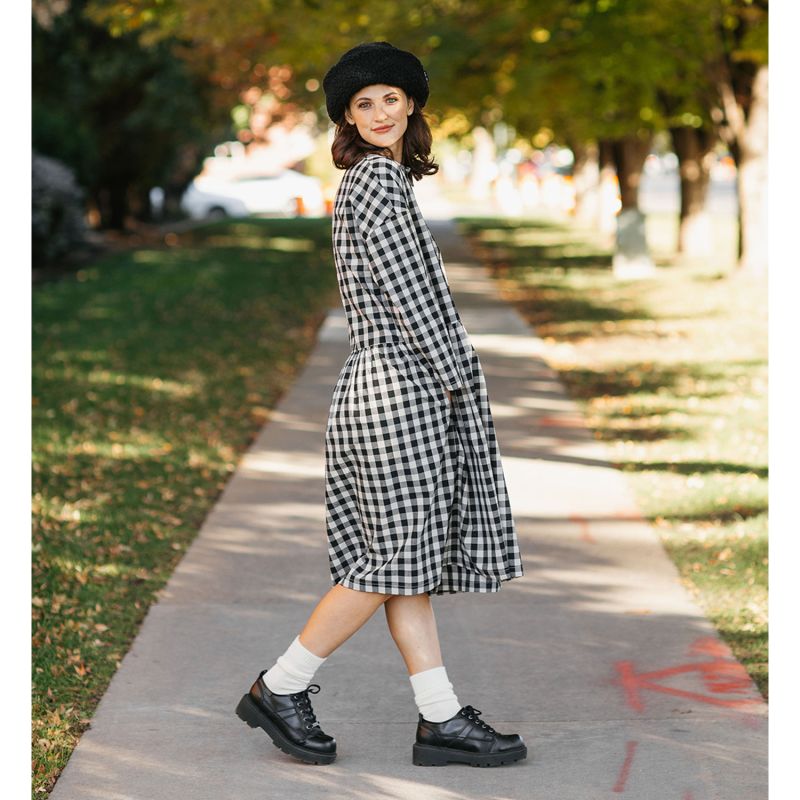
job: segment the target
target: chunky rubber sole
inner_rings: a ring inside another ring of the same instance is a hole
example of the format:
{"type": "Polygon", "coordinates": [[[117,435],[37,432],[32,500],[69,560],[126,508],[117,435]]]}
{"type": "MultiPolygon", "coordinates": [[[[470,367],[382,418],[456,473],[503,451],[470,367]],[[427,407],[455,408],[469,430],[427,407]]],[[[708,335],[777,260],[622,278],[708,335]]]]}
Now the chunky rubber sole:
{"type": "Polygon", "coordinates": [[[306,763],[321,764],[330,764],[336,759],[336,752],[330,754],[320,753],[296,744],[289,739],[285,735],[273,722],[270,718],[258,705],[249,693],[245,693],[236,707],[236,715],[250,727],[263,729],[278,748],[287,754],[300,759],[306,763]]]}
{"type": "Polygon", "coordinates": [[[517,749],[491,754],[472,753],[452,748],[439,747],[414,743],[413,748],[413,764],[420,766],[443,766],[449,763],[462,763],[477,767],[489,767],[516,762],[527,757],[527,746],[525,745],[517,749]]]}

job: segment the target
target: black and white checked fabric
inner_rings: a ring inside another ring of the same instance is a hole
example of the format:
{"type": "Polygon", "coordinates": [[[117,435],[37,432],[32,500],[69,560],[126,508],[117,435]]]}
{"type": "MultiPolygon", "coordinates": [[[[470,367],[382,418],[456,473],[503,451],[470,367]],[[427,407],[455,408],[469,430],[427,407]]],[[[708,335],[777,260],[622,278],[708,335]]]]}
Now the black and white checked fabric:
{"type": "Polygon", "coordinates": [[[501,582],[524,575],[482,367],[454,305],[439,250],[417,206],[408,169],[388,157],[371,153],[345,172],[334,202],[333,245],[338,282],[347,322],[351,349],[334,388],[325,437],[325,497],[329,561],[332,581],[356,590],[405,595],[499,591],[501,582]],[[452,406],[444,389],[452,389],[452,406]]]}

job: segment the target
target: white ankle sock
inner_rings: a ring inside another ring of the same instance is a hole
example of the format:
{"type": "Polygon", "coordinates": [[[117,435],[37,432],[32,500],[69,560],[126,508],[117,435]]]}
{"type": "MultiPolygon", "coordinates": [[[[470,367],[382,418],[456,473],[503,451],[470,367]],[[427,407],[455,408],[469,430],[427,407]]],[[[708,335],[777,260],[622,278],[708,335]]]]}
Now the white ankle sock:
{"type": "Polygon", "coordinates": [[[433,722],[440,722],[449,719],[457,714],[461,707],[456,696],[453,691],[453,685],[448,679],[445,666],[439,666],[411,675],[410,679],[415,695],[415,701],[424,719],[433,722]]]}
{"type": "Polygon", "coordinates": [[[319,657],[303,646],[298,634],[284,654],[279,657],[274,665],[263,676],[263,680],[269,690],[277,694],[289,694],[305,690],[311,682],[317,669],[328,657],[319,657]]]}

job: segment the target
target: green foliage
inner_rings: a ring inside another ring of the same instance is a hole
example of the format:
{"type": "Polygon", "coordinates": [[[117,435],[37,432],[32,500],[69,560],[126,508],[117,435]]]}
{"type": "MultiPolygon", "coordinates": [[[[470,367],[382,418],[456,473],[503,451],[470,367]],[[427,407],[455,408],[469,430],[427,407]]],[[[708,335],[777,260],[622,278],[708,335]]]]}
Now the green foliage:
{"type": "Polygon", "coordinates": [[[766,62],[768,5],[766,0],[508,0],[435,0],[427,4],[392,4],[376,1],[334,0],[325,4],[308,0],[289,0],[285,3],[251,0],[224,8],[209,0],[92,0],[90,7],[93,18],[110,26],[117,33],[140,29],[149,39],[173,35],[192,44],[186,55],[194,65],[204,64],[229,94],[253,80],[252,65],[289,64],[294,101],[317,109],[324,121],[324,99],[318,81],[342,52],[360,41],[386,39],[421,56],[431,78],[432,96],[428,110],[434,117],[463,120],[452,129],[465,132],[476,123],[489,126],[501,119],[514,126],[521,135],[529,137],[545,127],[563,142],[628,136],[679,125],[711,126],[711,110],[720,105],[719,81],[730,79],[744,99],[753,65],[766,62]]]}
{"type": "Polygon", "coordinates": [[[87,256],[87,240],[83,209],[83,193],[77,185],[72,172],[62,162],[41,156],[34,152],[32,158],[31,192],[32,196],[32,264],[34,268],[58,266],[64,268],[76,258],[87,256]]]}
{"type": "Polygon", "coordinates": [[[410,17],[417,13],[386,3],[334,0],[324,3],[314,0],[286,0],[280,3],[269,0],[246,0],[233,4],[222,4],[212,0],[90,0],[87,10],[92,19],[120,36],[136,30],[148,44],[172,37],[187,44],[181,52],[194,73],[202,76],[230,101],[238,91],[252,84],[254,77],[266,83],[266,69],[252,70],[260,64],[264,68],[290,63],[295,77],[294,87],[303,104],[315,104],[324,112],[321,88],[309,95],[303,85],[309,77],[321,81],[322,73],[333,58],[356,43],[376,38],[402,39],[410,17]]]}
{"type": "Polygon", "coordinates": [[[146,29],[149,36],[174,35],[192,42],[197,59],[211,60],[233,86],[242,75],[241,59],[291,64],[297,100],[322,108],[322,96],[303,89],[307,78],[320,79],[326,68],[346,49],[359,41],[382,38],[421,55],[431,78],[433,111],[443,115],[462,115],[475,124],[489,124],[502,118],[526,136],[548,126],[563,138],[615,138],[676,124],[707,124],[709,109],[717,102],[713,71],[719,59],[762,61],[766,58],[767,3],[759,0],[517,0],[493,3],[482,0],[437,0],[425,5],[339,0],[325,4],[299,0],[276,4],[254,0],[222,9],[211,0],[142,0],[107,2],[93,0],[92,15],[117,30],[146,29]]]}
{"type": "Polygon", "coordinates": [[[119,224],[131,200],[145,197],[152,185],[164,185],[176,180],[188,181],[192,174],[179,162],[187,146],[202,151],[221,130],[210,130],[207,90],[203,82],[190,75],[184,63],[173,53],[173,42],[166,40],[145,48],[134,32],[115,37],[84,17],[85,2],[72,2],[66,11],[50,21],[47,28],[33,20],[33,143],[36,150],[64,161],[76,170],[78,180],[96,201],[107,224],[119,224]]]}

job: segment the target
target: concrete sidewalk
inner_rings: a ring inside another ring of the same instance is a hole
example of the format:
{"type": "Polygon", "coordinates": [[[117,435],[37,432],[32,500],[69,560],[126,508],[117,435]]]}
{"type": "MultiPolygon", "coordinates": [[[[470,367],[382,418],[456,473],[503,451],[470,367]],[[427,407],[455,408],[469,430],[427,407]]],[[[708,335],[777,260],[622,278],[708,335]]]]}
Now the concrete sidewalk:
{"type": "Polygon", "coordinates": [[[262,667],[269,667],[295,636],[330,585],[324,527],[323,440],[333,385],[349,350],[343,314],[332,309],[306,365],[261,432],[146,619],[53,792],[54,800],[245,800],[249,798],[357,798],[365,800],[590,800],[620,796],[640,800],[758,800],[767,796],[766,707],[749,678],[690,599],[652,529],[641,520],[623,474],[609,466],[603,444],[593,439],[557,378],[541,359],[541,341],[510,306],[495,297],[490,279],[467,252],[452,223],[431,223],[462,318],[483,363],[524,559],[525,577],[504,583],[499,593],[434,596],[445,664],[461,704],[471,703],[501,732],[520,732],[529,747],[527,760],[491,769],[415,767],[410,760],[418,714],[407,673],[380,611],[327,660],[315,678],[323,689],[312,701],[323,728],[337,738],[339,758],[331,766],[305,765],[280,752],[261,731],[251,730],[234,715],[235,705],[262,667]]]}

